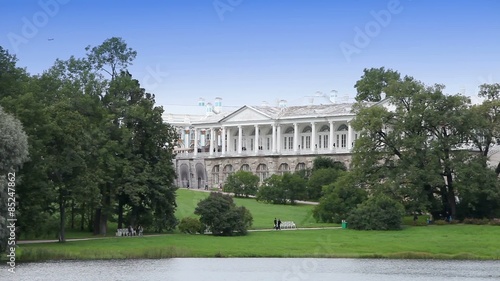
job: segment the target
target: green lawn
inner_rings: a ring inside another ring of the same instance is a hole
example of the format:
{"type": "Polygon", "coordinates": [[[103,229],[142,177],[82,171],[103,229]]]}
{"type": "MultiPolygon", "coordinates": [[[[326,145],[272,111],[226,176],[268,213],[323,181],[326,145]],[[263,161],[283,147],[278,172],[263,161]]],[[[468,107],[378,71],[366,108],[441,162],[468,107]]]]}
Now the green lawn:
{"type": "MultiPolygon", "coordinates": [[[[235,198],[234,201],[237,206],[244,206],[249,209],[254,219],[252,229],[272,228],[274,218],[278,218],[284,221],[294,221],[297,227],[308,227],[335,226],[332,224],[316,223],[312,215],[312,211],[315,205],[277,205],[262,203],[250,198],[235,198]]],[[[209,193],[183,189],[179,189],[177,192],[177,206],[176,216],[180,221],[183,217],[194,216],[194,211],[199,201],[209,196],[209,193]]]]}
{"type": "Polygon", "coordinates": [[[304,257],[399,258],[466,259],[500,259],[500,227],[487,225],[447,225],[443,226],[406,227],[400,231],[358,231],[347,229],[313,230],[270,231],[250,232],[247,236],[235,237],[215,237],[208,235],[171,234],[147,237],[122,237],[63,243],[32,244],[20,245],[18,255],[20,261],[64,259],[108,259],[141,258],[192,257],[304,257]]]}

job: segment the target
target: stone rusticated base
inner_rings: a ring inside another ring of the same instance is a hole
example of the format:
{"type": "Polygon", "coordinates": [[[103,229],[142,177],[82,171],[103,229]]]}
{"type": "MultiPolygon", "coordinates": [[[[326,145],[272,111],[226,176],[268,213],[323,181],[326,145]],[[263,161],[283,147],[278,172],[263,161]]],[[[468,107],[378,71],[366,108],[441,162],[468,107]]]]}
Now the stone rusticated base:
{"type": "Polygon", "coordinates": [[[243,165],[248,165],[254,174],[257,168],[261,164],[266,165],[269,176],[278,172],[280,165],[284,163],[288,164],[290,171],[293,172],[300,168],[302,162],[306,169],[312,168],[314,159],[319,156],[330,157],[335,161],[343,162],[348,168],[351,160],[351,154],[347,153],[344,154],[340,154],[302,155],[280,155],[258,156],[230,157],[197,158],[191,159],[176,159],[175,166],[177,174],[177,183],[179,187],[187,187],[187,178],[190,178],[189,183],[189,188],[205,188],[206,184],[210,188],[218,187],[214,180],[213,168],[219,164],[219,181],[223,183],[225,179],[224,166],[231,165],[234,172],[240,170],[243,165]]]}

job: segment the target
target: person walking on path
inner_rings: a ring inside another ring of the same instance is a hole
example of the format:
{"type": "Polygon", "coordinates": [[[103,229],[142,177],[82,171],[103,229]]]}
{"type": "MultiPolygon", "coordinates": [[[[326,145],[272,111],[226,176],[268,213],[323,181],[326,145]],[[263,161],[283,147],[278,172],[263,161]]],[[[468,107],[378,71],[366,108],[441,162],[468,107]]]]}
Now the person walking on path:
{"type": "Polygon", "coordinates": [[[278,230],[276,229],[278,229],[277,221],[275,217],[274,222],[274,229],[278,230]]]}
{"type": "Polygon", "coordinates": [[[281,223],[281,221],[279,218],[277,224],[277,229],[280,230],[281,230],[281,225],[280,227],[281,223]]]}

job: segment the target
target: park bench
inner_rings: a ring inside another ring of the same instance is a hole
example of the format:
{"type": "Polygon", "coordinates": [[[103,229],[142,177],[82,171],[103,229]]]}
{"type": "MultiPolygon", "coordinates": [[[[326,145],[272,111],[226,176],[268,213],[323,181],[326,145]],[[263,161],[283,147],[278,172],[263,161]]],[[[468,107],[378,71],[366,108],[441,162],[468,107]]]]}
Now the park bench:
{"type": "Polygon", "coordinates": [[[292,221],[283,221],[280,226],[281,229],[296,229],[296,226],[294,222],[292,221]]]}
{"type": "Polygon", "coordinates": [[[129,233],[129,232],[128,228],[123,228],[121,229],[117,229],[116,234],[116,236],[135,236],[136,234],[136,233],[135,229],[132,229],[132,233],[129,233]]]}

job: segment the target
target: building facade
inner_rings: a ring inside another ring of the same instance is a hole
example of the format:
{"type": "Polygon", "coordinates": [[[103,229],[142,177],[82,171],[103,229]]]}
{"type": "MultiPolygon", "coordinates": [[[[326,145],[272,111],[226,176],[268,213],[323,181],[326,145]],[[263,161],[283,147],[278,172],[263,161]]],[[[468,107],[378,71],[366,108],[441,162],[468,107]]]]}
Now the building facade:
{"type": "Polygon", "coordinates": [[[177,119],[178,123],[166,120],[177,128],[179,140],[176,150],[175,166],[177,174],[177,183],[178,187],[201,188],[221,187],[229,175],[239,170],[249,171],[259,176],[261,182],[272,175],[312,168],[313,160],[318,156],[328,156],[349,166],[351,150],[358,137],[358,132],[354,131],[350,124],[355,115],[352,111],[353,103],[335,103],[301,106],[287,106],[282,100],[278,106],[247,106],[225,113],[212,109],[211,104],[207,104],[207,114],[190,119],[189,123],[177,119]]]}

